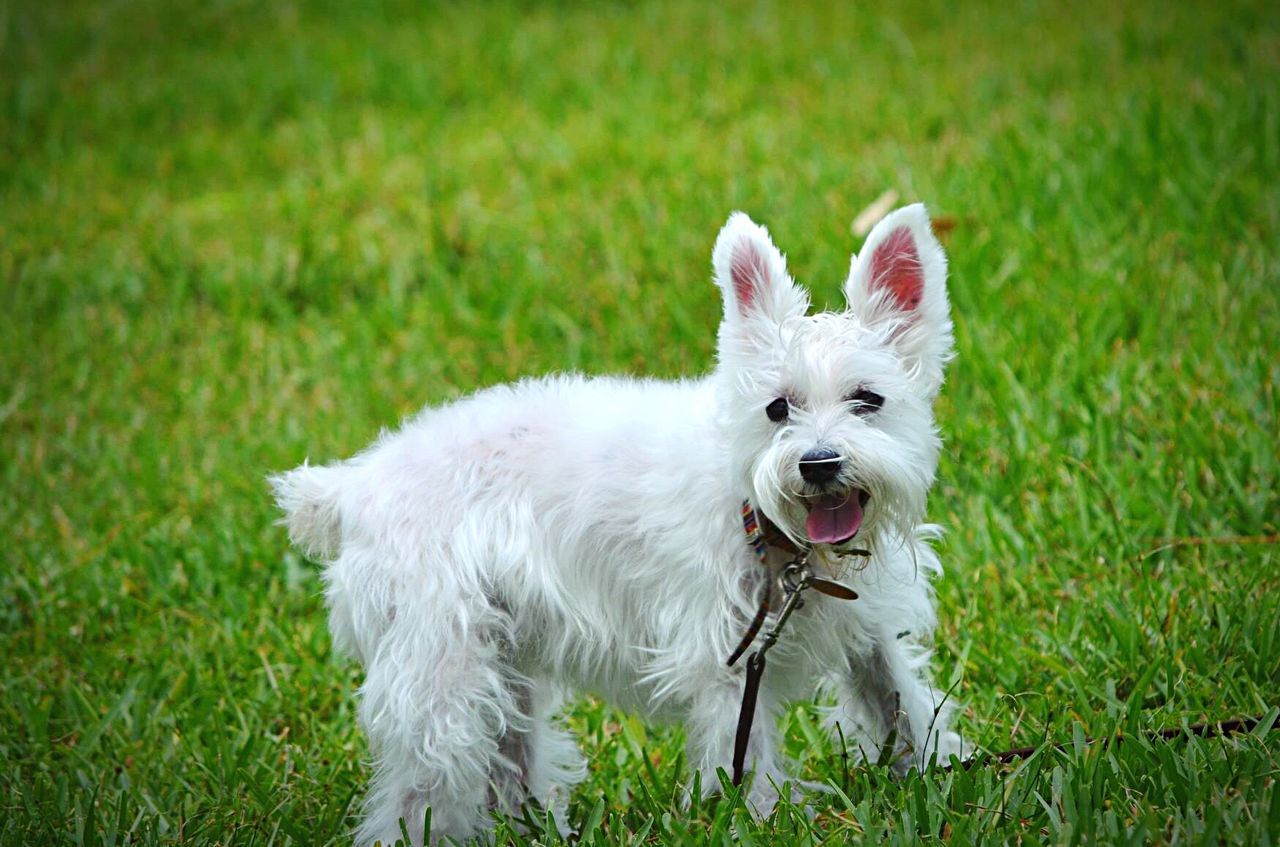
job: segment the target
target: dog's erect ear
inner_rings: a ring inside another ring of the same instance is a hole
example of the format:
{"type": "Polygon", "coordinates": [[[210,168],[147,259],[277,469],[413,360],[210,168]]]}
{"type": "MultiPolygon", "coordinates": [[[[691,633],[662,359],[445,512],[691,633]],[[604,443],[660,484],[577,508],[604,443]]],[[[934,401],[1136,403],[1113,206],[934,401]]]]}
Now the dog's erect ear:
{"type": "Polygon", "coordinates": [[[734,212],[718,235],[712,258],[716,284],[722,289],[726,322],[735,323],[761,317],[777,323],[794,314],[803,314],[807,309],[807,298],[788,276],[784,258],[774,245],[766,229],[756,224],[743,212],[734,212]]]}
{"type": "Polygon", "coordinates": [[[943,367],[951,355],[953,341],[946,286],[946,259],[944,251],[933,234],[925,207],[920,203],[891,212],[872,229],[860,254],[854,256],[844,290],[851,311],[869,325],[882,324],[888,329],[893,344],[905,358],[911,359],[930,394],[941,385],[943,367]]]}

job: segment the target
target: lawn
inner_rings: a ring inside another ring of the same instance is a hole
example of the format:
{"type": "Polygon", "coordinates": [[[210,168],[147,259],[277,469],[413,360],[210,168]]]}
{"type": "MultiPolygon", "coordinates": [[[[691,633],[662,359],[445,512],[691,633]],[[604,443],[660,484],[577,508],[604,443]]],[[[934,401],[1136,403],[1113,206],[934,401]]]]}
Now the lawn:
{"type": "Polygon", "coordinates": [[[0,523],[7,528],[0,564],[0,842],[7,844],[344,844],[368,773],[352,698],[359,671],[331,653],[316,567],[289,551],[263,480],[270,471],[348,455],[416,409],[518,376],[563,370],[672,376],[709,370],[720,303],[708,276],[711,242],[730,210],[742,208],[769,227],[819,304],[838,305],[857,212],[888,188],[944,217],[959,352],[938,408],[947,446],[929,513],[946,528],[936,671],[965,701],[959,728],[986,750],[1062,741],[1021,763],[892,779],[883,767],[847,768],[802,706],[787,716],[787,739],[801,774],[839,790],[755,824],[734,799],[688,807],[680,735],[583,700],[567,714],[592,767],[569,812],[585,844],[1024,842],[1273,844],[1280,840],[1280,732],[1269,732],[1280,696],[1280,16],[1268,4],[1049,3],[496,3],[0,2],[0,523]],[[1248,714],[1266,719],[1251,736],[1146,742],[1141,732],[1248,714]],[[1107,748],[1082,742],[1120,732],[1132,738],[1107,748]]]}

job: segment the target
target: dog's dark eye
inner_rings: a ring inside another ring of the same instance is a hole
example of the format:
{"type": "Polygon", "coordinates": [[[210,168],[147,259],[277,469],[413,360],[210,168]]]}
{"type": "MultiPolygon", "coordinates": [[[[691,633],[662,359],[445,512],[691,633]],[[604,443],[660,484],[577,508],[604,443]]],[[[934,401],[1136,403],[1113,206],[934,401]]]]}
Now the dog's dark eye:
{"type": "Polygon", "coordinates": [[[880,410],[884,403],[884,396],[865,388],[860,388],[846,399],[854,404],[853,412],[858,415],[867,415],[880,410]]]}
{"type": "Polygon", "coordinates": [[[780,422],[786,420],[789,415],[789,405],[786,398],[779,397],[768,404],[765,411],[770,420],[776,422],[780,422]]]}

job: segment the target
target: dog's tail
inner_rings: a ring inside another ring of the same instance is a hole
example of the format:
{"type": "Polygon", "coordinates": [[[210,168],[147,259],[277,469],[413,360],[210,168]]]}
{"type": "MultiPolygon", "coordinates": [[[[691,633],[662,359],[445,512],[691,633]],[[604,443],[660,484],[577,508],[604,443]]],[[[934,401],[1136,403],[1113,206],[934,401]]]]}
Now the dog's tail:
{"type": "Polygon", "coordinates": [[[322,561],[332,560],[338,553],[341,535],[339,500],[342,472],[340,467],[312,466],[305,463],[300,467],[268,478],[278,505],[285,514],[279,523],[287,527],[291,541],[310,558],[322,561]]]}

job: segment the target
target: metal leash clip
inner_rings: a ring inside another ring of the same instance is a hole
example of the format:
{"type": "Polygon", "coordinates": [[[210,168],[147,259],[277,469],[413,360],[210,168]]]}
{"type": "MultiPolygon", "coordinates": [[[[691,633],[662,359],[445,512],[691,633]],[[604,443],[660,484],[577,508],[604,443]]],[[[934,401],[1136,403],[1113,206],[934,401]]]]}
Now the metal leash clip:
{"type": "MultiPolygon", "coordinates": [[[[786,565],[778,578],[778,586],[783,597],[783,603],[776,620],[756,654],[762,657],[777,641],[782,629],[792,612],[803,606],[802,594],[805,589],[812,588],[820,593],[839,599],[852,600],[859,598],[857,592],[837,581],[815,576],[807,565],[809,552],[805,551],[786,565]]],[[[727,661],[728,666],[733,666],[754,641],[770,612],[770,591],[766,588],[756,614],[740,642],[727,661]]]]}

